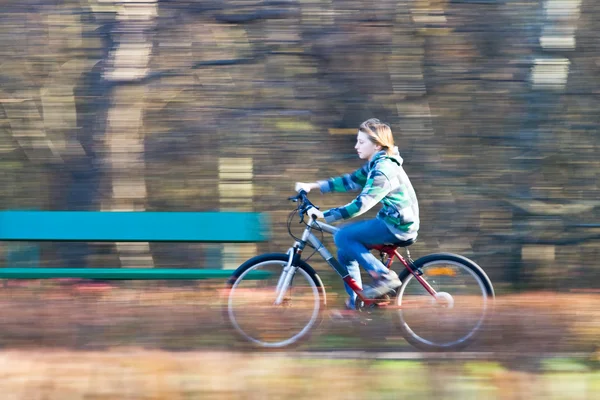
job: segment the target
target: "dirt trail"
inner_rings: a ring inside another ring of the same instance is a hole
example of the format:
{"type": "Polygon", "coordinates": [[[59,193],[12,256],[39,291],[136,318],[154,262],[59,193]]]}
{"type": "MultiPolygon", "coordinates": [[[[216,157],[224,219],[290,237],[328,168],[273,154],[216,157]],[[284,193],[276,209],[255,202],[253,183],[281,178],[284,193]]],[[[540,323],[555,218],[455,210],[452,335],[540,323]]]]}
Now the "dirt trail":
{"type": "MultiPolygon", "coordinates": [[[[106,349],[132,346],[150,349],[184,350],[217,349],[232,349],[238,346],[220,313],[221,304],[216,287],[171,287],[144,283],[134,287],[114,289],[107,291],[76,291],[63,287],[4,288],[0,293],[0,345],[6,349],[49,348],[88,349],[106,349]]],[[[466,350],[517,354],[521,353],[594,352],[600,348],[600,294],[534,292],[528,293],[498,296],[494,315],[480,339],[466,350]]],[[[302,350],[317,349],[416,351],[402,340],[388,318],[380,318],[363,328],[340,325],[327,320],[302,350]]]]}

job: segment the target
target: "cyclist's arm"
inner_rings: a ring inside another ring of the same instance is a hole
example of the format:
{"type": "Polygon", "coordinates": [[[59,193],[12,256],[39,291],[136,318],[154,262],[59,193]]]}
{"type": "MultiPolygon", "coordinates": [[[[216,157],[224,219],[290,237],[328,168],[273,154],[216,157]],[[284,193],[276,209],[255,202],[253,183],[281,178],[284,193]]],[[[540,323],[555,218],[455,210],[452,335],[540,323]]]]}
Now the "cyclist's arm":
{"type": "Polygon", "coordinates": [[[349,174],[331,178],[317,182],[322,193],[333,192],[344,192],[360,190],[365,186],[368,174],[367,165],[366,163],[363,167],[349,174]]]}
{"type": "Polygon", "coordinates": [[[349,219],[355,217],[364,213],[381,201],[391,190],[391,186],[389,181],[385,174],[375,169],[368,178],[362,191],[353,201],[344,206],[328,210],[323,213],[326,222],[329,223],[342,219],[349,219]]]}

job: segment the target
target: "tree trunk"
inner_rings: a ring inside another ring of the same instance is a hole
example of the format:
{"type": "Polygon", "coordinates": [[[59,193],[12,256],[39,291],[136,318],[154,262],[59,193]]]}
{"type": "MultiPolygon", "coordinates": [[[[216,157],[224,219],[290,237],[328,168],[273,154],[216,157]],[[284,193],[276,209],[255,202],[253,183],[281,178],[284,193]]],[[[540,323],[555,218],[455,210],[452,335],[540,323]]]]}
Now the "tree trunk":
{"type": "MultiPolygon", "coordinates": [[[[117,21],[111,33],[114,45],[104,71],[104,79],[112,86],[105,139],[106,151],[105,165],[110,182],[110,197],[102,208],[114,211],[144,211],[147,203],[147,195],[145,177],[144,146],[144,114],[146,86],[134,83],[147,76],[152,47],[152,31],[156,22],[157,0],[114,0],[115,4],[122,5],[118,8],[117,21]]],[[[140,267],[149,268],[154,266],[148,242],[144,243],[116,243],[122,267],[140,267]]]]}

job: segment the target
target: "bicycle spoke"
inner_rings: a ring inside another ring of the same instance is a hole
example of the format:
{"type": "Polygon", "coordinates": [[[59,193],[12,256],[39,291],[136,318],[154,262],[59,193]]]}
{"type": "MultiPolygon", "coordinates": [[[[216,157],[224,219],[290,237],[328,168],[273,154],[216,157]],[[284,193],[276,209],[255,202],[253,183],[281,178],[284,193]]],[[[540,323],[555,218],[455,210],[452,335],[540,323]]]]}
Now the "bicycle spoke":
{"type": "Polygon", "coordinates": [[[438,260],[422,266],[423,277],[437,292],[436,296],[430,295],[417,280],[411,275],[406,278],[395,303],[401,308],[398,312],[403,329],[412,341],[427,346],[434,348],[450,347],[459,345],[468,340],[479,330],[487,312],[488,304],[488,297],[485,286],[480,278],[469,267],[457,262],[438,260]]]}
{"type": "Polygon", "coordinates": [[[262,347],[282,347],[293,343],[306,334],[314,324],[320,309],[320,301],[318,290],[310,276],[303,269],[298,269],[287,289],[283,294],[282,304],[276,304],[277,294],[277,285],[285,263],[277,260],[258,264],[247,271],[258,270],[271,272],[270,278],[261,280],[244,280],[242,275],[231,288],[228,300],[228,316],[235,329],[248,340],[262,347]]]}

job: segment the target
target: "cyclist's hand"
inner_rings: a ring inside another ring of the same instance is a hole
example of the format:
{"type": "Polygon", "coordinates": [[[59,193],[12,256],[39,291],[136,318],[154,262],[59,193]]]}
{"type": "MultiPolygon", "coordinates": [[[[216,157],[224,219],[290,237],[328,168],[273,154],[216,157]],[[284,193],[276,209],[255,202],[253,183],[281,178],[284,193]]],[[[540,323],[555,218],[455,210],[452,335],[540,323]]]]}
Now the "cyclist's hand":
{"type": "Polygon", "coordinates": [[[302,190],[303,190],[308,193],[309,192],[314,188],[314,184],[312,183],[310,183],[296,182],[295,187],[295,191],[298,192],[302,190]]]}
{"type": "Polygon", "coordinates": [[[323,213],[317,209],[313,207],[310,207],[306,212],[307,215],[314,219],[323,219],[324,217],[323,213]]]}
{"type": "Polygon", "coordinates": [[[314,190],[319,189],[320,189],[320,186],[318,182],[309,183],[297,182],[295,186],[295,189],[298,193],[301,189],[302,190],[306,191],[307,193],[314,189],[314,190]]]}

